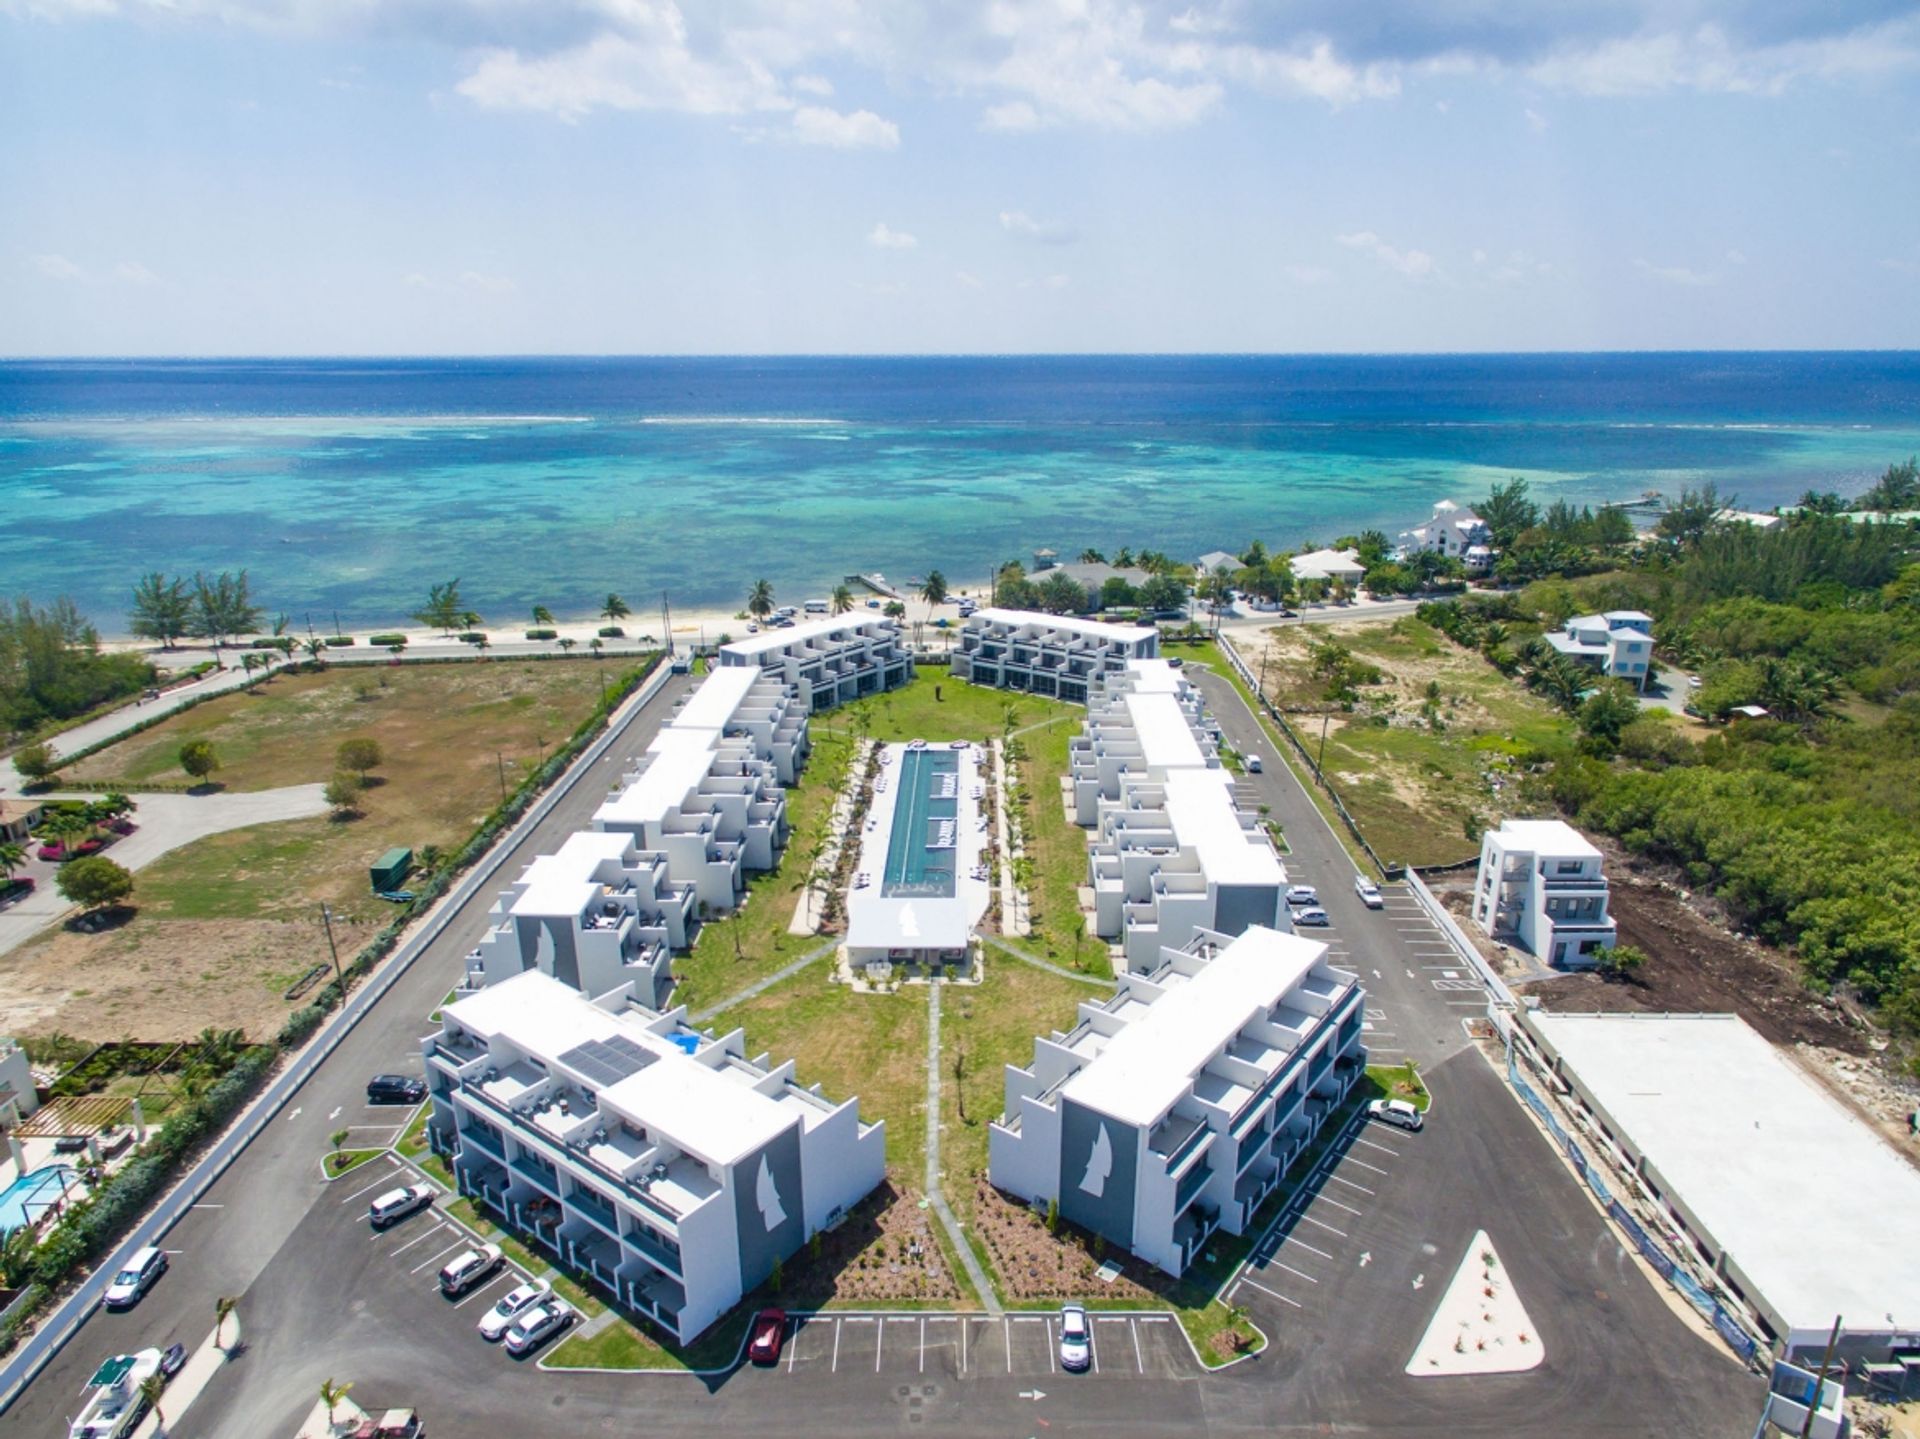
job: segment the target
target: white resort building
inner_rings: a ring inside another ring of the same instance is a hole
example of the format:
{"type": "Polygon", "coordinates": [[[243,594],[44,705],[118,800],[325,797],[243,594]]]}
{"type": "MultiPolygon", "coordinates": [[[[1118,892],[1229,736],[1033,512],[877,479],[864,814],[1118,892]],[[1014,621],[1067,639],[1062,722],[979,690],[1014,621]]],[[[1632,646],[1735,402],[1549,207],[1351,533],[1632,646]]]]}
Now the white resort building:
{"type": "Polygon", "coordinates": [[[1650,674],[1653,645],[1652,617],[1640,611],[1613,611],[1600,614],[1577,616],[1566,621],[1561,631],[1547,633],[1544,637],[1557,652],[1608,677],[1624,679],[1643,691],[1650,674]]]}
{"type": "Polygon", "coordinates": [[[1166,948],[1151,973],[1123,975],[1111,999],[1082,1002],[1074,1029],[1037,1039],[1031,1067],[1006,1066],[1006,1111],[990,1126],[990,1180],[996,1187],[1039,1206],[1057,1200],[1060,1215],[1176,1276],[1191,1264],[1216,1228],[1239,1234],[1364,1071],[1363,992],[1356,975],[1328,964],[1326,944],[1255,927],[1236,938],[1204,932],[1179,949],[1166,948]]]}
{"type": "Polygon", "coordinates": [[[789,688],[804,712],[816,712],[909,683],[915,675],[911,654],[902,645],[899,627],[889,619],[848,615],[769,630],[720,647],[717,665],[722,668],[757,668],[777,678],[789,688]]]}
{"type": "Polygon", "coordinates": [[[1076,821],[1089,828],[1089,870],[1096,934],[1121,946],[1129,970],[1138,972],[1158,966],[1163,948],[1180,947],[1202,929],[1235,936],[1253,925],[1289,930],[1286,871],[1255,814],[1239,808],[1199,694],[1165,660],[1135,660],[1095,688],[1082,734],[1069,743],[1069,773],[1076,821]]]}
{"type": "Polygon", "coordinates": [[[1076,617],[987,607],[968,616],[950,660],[953,677],[984,686],[1025,691],[1069,702],[1084,703],[1094,677],[1123,668],[1128,660],[1158,656],[1158,631],[1152,626],[1117,624],[1076,617]]]}
{"type": "Polygon", "coordinates": [[[1401,533],[1399,537],[1399,552],[1402,559],[1420,552],[1433,552],[1445,557],[1457,559],[1471,572],[1489,568],[1493,559],[1491,530],[1481,517],[1450,500],[1443,500],[1434,506],[1432,516],[1425,524],[1401,533]]]}
{"type": "Polygon", "coordinates": [[[1474,889],[1473,917],[1480,929],[1496,940],[1510,940],[1547,963],[1565,968],[1594,968],[1602,952],[1617,944],[1616,924],[1608,912],[1609,891],[1600,851],[1562,820],[1507,820],[1496,830],[1486,831],[1474,889]]]}
{"type": "Polygon", "coordinates": [[[811,1237],[862,1200],[885,1177],[884,1124],[861,1124],[856,1099],[835,1103],[794,1080],[793,1067],[745,1057],[739,1030],[714,1040],[689,1027],[683,1010],[660,1013],[631,1000],[622,988],[593,1000],[546,974],[525,973],[444,1006],[440,1030],[423,1041],[431,1100],[428,1136],[435,1151],[450,1158],[458,1188],[572,1272],[581,1272],[684,1343],[701,1333],[811,1237]]]}

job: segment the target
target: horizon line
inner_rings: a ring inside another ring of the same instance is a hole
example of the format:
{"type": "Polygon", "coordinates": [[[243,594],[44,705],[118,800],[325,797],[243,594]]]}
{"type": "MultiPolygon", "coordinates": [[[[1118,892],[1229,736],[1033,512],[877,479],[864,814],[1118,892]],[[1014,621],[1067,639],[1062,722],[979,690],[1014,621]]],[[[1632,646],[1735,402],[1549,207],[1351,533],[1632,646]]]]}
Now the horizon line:
{"type": "Polygon", "coordinates": [[[1703,356],[1920,356],[1920,347],[1864,347],[1776,348],[1659,347],[1618,349],[1288,350],[830,351],[788,350],[752,351],[431,351],[357,352],[351,351],[78,353],[0,354],[0,365],[83,363],[108,364],[200,362],[388,361],[554,361],[881,360],[1382,359],[1703,356]]]}

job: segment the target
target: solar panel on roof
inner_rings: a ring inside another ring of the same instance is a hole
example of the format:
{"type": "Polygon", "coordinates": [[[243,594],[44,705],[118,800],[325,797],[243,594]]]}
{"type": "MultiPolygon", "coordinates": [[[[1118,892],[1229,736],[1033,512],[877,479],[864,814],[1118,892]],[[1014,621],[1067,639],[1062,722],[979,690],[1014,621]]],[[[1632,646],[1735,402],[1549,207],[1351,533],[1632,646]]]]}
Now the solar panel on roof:
{"type": "Polygon", "coordinates": [[[617,1035],[605,1040],[590,1040],[559,1055],[560,1063],[577,1072],[594,1084],[603,1087],[611,1086],[638,1072],[654,1060],[655,1056],[626,1036],[617,1035]]]}

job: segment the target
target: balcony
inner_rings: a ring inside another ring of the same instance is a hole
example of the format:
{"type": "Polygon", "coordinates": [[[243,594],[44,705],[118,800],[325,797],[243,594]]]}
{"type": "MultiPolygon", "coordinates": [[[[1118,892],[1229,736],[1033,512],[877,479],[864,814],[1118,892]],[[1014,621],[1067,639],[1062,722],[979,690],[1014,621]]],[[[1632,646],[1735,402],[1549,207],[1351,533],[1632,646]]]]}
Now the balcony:
{"type": "Polygon", "coordinates": [[[1209,1164],[1198,1164],[1182,1177],[1176,1189],[1174,1209],[1177,1214],[1186,1208],[1205,1187],[1213,1172],[1209,1164]]]}
{"type": "Polygon", "coordinates": [[[506,1160],[503,1140],[491,1127],[481,1123],[474,1122],[460,1127],[459,1132],[460,1143],[463,1150],[470,1143],[501,1161],[506,1160]]]}
{"type": "Polygon", "coordinates": [[[1198,1152],[1211,1136],[1211,1131],[1201,1119],[1171,1113],[1163,1120],[1149,1140],[1149,1148],[1152,1153],[1165,1155],[1165,1168],[1170,1175],[1192,1155],[1198,1152]]]}
{"type": "Polygon", "coordinates": [[[649,1230],[639,1227],[631,1227],[622,1236],[624,1242],[652,1262],[676,1276],[683,1274],[683,1261],[679,1252],[653,1235],[649,1230]]]}
{"type": "Polygon", "coordinates": [[[613,1208],[590,1189],[576,1185],[566,1197],[569,1207],[578,1214],[591,1221],[610,1236],[617,1236],[619,1232],[618,1222],[613,1208]]]}
{"type": "Polygon", "coordinates": [[[553,1167],[542,1164],[530,1156],[524,1154],[513,1159],[508,1166],[512,1172],[555,1198],[559,1197],[559,1186],[556,1172],[553,1167]]]}

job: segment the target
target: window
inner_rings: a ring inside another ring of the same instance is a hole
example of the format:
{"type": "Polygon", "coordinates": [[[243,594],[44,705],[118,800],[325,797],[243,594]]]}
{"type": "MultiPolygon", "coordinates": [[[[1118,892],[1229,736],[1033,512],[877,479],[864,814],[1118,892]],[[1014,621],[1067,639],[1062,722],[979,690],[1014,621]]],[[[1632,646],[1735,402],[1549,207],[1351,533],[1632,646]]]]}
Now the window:
{"type": "Polygon", "coordinates": [[[1560,860],[1555,862],[1555,872],[1560,875],[1579,874],[1582,868],[1582,860],[1560,860]]]}

